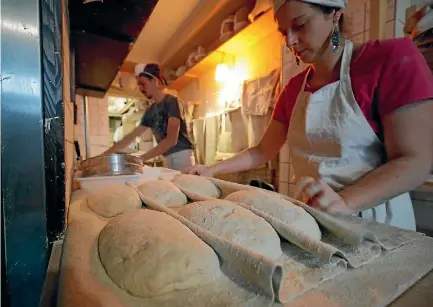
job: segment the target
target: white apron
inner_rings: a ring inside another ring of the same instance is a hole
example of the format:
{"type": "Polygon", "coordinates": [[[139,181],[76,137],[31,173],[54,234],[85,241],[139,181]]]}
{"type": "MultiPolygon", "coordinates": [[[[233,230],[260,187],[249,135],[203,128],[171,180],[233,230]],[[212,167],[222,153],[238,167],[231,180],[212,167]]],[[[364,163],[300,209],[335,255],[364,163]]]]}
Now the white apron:
{"type": "MultiPolygon", "coordinates": [[[[289,145],[293,168],[296,182],[305,176],[321,179],[337,191],[341,190],[346,186],[353,184],[360,178],[377,168],[383,163],[385,155],[384,146],[375,133],[362,112],[354,96],[349,72],[353,48],[352,41],[346,41],[341,63],[340,80],[325,86],[313,93],[305,92],[305,86],[308,78],[307,74],[291,116],[287,140],[289,145]]],[[[386,203],[360,213],[361,218],[371,219],[398,227],[411,230],[416,230],[415,219],[411,199],[408,192],[390,200],[386,203]]]]}

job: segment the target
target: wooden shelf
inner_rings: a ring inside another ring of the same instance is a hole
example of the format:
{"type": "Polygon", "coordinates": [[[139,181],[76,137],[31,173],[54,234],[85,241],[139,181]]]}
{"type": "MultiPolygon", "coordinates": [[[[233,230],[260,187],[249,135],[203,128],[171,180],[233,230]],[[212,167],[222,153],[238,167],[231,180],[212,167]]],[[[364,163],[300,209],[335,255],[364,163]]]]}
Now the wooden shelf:
{"type": "Polygon", "coordinates": [[[271,34],[277,31],[277,26],[274,20],[273,13],[271,10],[261,16],[255,21],[237,33],[227,41],[219,45],[214,51],[210,53],[202,60],[187,70],[185,74],[179,77],[170,84],[168,88],[179,91],[187,85],[194,79],[200,77],[214,68],[223,61],[225,55],[227,55],[235,57],[243,54],[251,47],[258,43],[271,34]]]}

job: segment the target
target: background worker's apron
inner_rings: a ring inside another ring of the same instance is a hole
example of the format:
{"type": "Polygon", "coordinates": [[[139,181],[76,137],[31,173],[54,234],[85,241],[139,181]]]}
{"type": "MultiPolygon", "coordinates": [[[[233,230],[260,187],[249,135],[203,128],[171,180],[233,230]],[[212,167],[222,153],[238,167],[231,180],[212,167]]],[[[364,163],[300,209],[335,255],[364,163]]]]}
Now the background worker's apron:
{"type": "MultiPolygon", "coordinates": [[[[366,119],[354,97],[349,73],[353,49],[352,41],[346,41],[341,63],[340,80],[325,86],[313,93],[306,92],[305,87],[309,73],[307,73],[291,116],[287,140],[289,145],[296,182],[305,176],[321,179],[336,191],[353,184],[360,178],[379,167],[383,162],[385,151],[384,146],[366,119]]],[[[361,213],[362,218],[371,219],[398,227],[412,230],[416,229],[415,219],[411,200],[409,193],[405,193],[371,209],[366,210],[361,213]]]]}
{"type": "Polygon", "coordinates": [[[166,156],[163,156],[163,159],[164,167],[182,172],[186,172],[189,168],[195,165],[195,159],[193,150],[186,149],[181,151],[175,152],[166,156]]]}

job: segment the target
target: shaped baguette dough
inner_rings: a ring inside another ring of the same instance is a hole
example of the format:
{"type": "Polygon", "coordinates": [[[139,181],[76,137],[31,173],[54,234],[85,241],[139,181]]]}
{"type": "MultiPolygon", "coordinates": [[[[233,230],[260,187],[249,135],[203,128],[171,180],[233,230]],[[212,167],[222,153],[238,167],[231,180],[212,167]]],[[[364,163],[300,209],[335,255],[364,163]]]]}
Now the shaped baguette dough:
{"type": "Polygon", "coordinates": [[[109,221],[99,235],[98,245],[100,259],[108,275],[119,287],[135,296],[149,298],[167,294],[171,292],[197,287],[201,284],[212,281],[221,274],[218,258],[214,251],[185,226],[180,222],[164,213],[145,209],[141,209],[123,214],[109,221]]]}
{"type": "Polygon", "coordinates": [[[219,189],[213,182],[206,178],[194,175],[182,174],[183,175],[178,175],[172,180],[175,184],[179,186],[181,190],[189,191],[197,195],[201,196],[217,198],[221,197],[221,193],[219,189]]]}
{"type": "Polygon", "coordinates": [[[317,240],[320,240],[322,234],[316,220],[307,212],[302,208],[284,199],[279,195],[258,190],[243,190],[232,193],[225,198],[225,199],[230,201],[243,203],[253,207],[266,213],[273,217],[285,222],[289,225],[295,227],[303,233],[317,240]]]}
{"type": "Polygon", "coordinates": [[[212,233],[237,243],[254,252],[274,260],[280,257],[282,253],[279,236],[272,226],[262,218],[247,210],[231,202],[224,200],[209,200],[192,203],[181,208],[177,213],[194,223],[208,230],[212,233]]]}
{"type": "Polygon", "coordinates": [[[141,184],[138,188],[143,195],[159,203],[168,207],[179,207],[183,205],[187,204],[187,197],[176,185],[169,181],[165,180],[153,180],[141,184]]]}
{"type": "Polygon", "coordinates": [[[138,209],[142,206],[142,202],[137,192],[132,188],[124,184],[114,184],[106,186],[103,190],[96,191],[89,196],[87,200],[88,206],[90,209],[99,215],[108,218],[114,217],[122,213],[138,209]]]}

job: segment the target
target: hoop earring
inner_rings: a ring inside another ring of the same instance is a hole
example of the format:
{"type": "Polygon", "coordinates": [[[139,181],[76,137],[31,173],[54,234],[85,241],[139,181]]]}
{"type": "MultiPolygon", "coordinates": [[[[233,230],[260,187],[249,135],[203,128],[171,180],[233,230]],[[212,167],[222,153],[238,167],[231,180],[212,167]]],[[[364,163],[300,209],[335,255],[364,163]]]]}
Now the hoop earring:
{"type": "Polygon", "coordinates": [[[332,46],[333,53],[334,52],[336,52],[340,45],[340,41],[341,37],[340,36],[340,32],[338,24],[335,24],[334,26],[334,30],[331,38],[332,46]]]}

